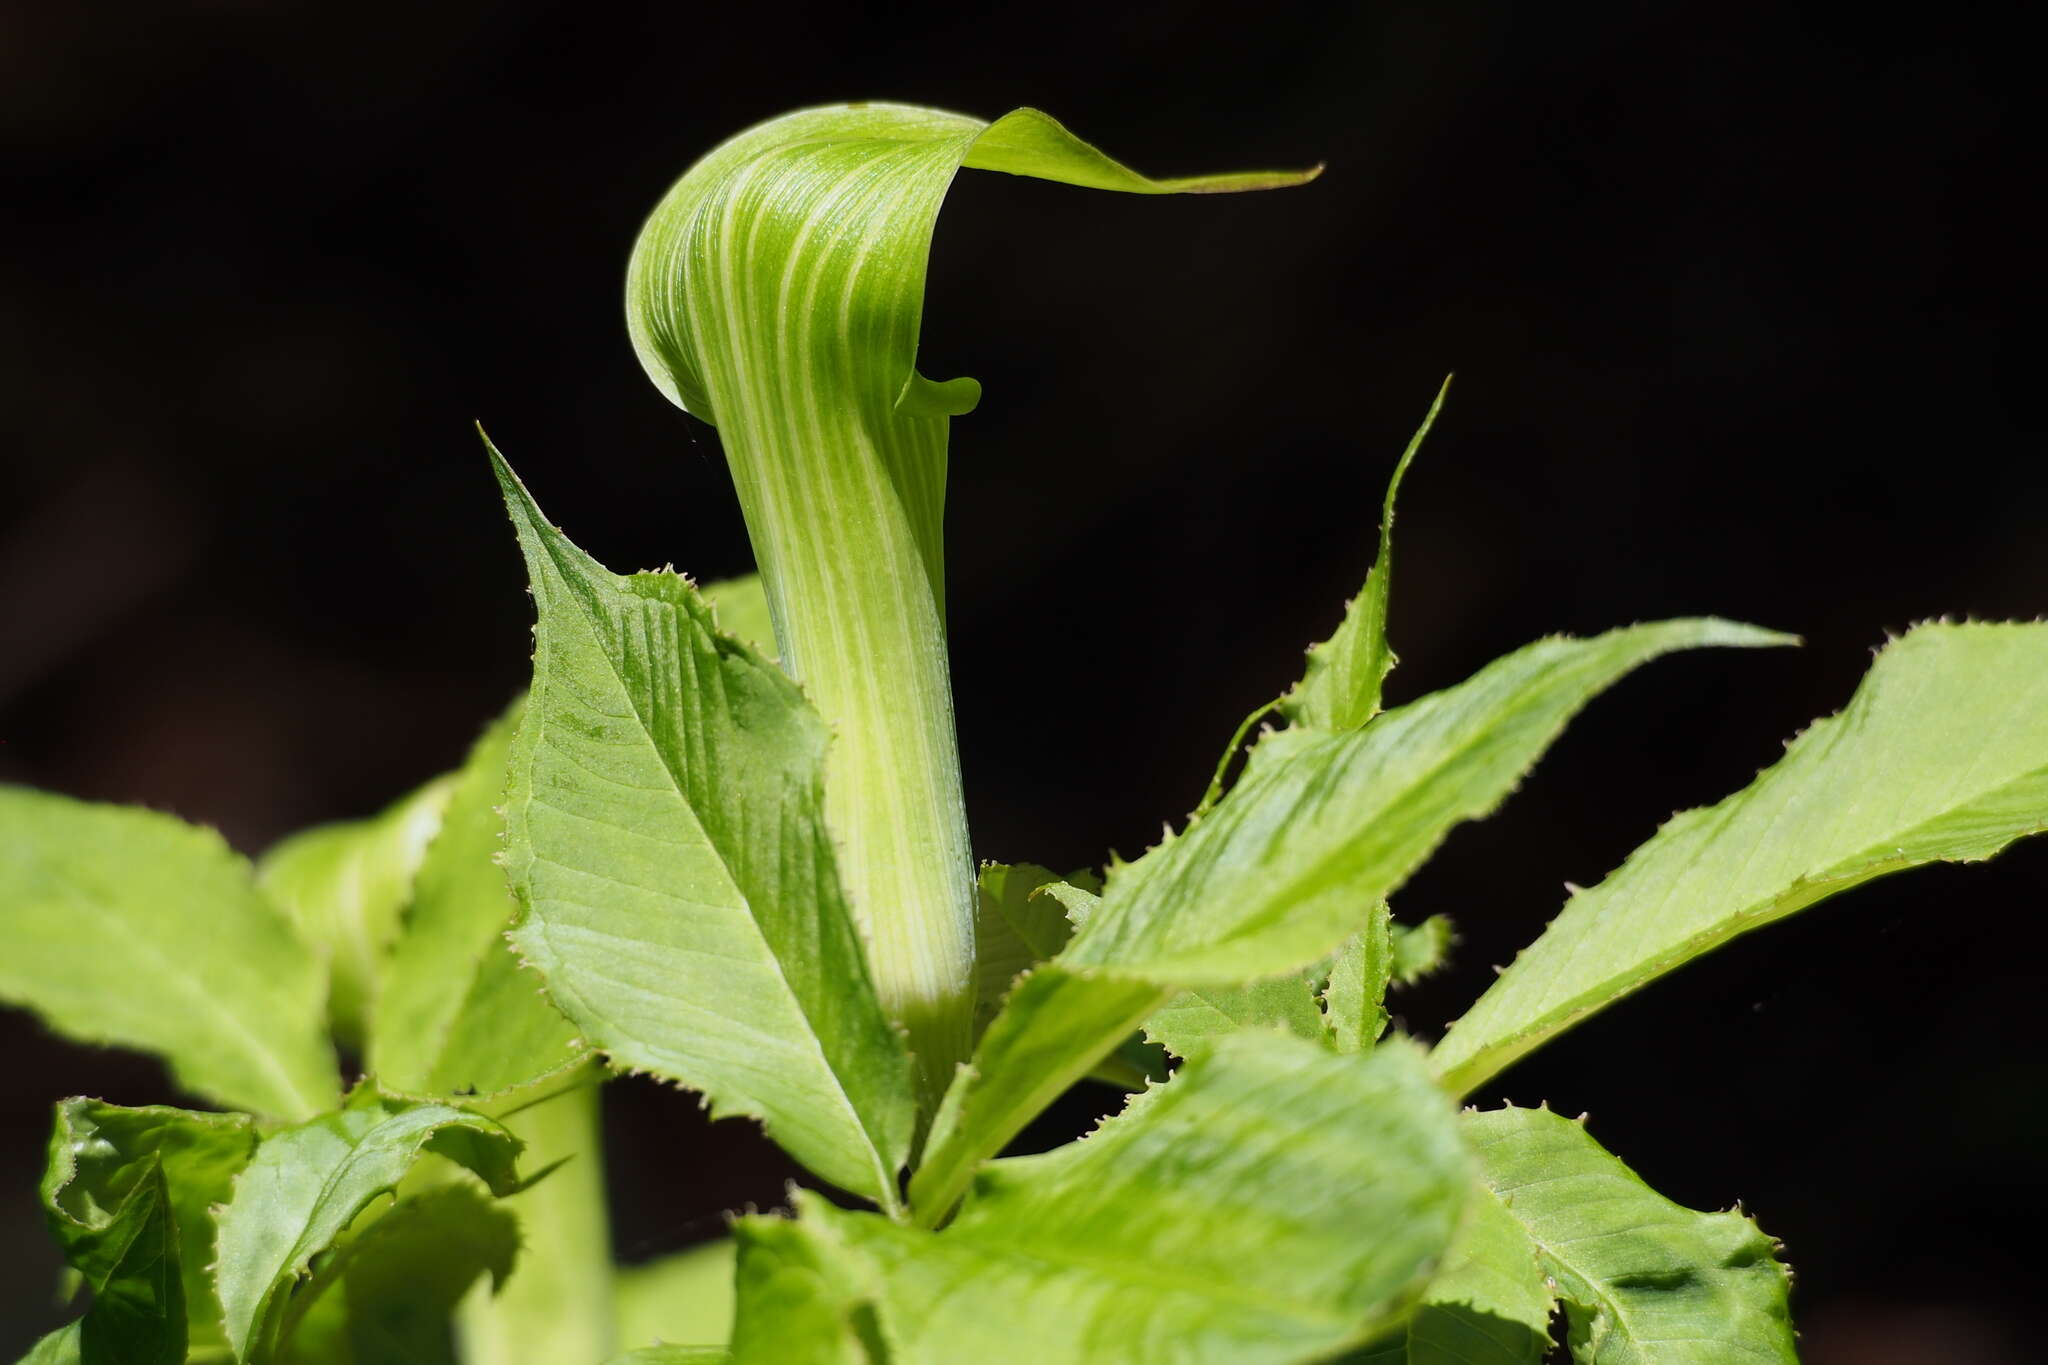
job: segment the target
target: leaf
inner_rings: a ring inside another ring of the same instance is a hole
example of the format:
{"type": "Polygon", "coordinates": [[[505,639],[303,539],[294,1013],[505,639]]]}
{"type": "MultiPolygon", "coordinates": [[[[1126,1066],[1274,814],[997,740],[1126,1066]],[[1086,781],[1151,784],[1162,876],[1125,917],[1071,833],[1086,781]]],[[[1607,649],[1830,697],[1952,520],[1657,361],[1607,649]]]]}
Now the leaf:
{"type": "Polygon", "coordinates": [[[1363,729],[1332,735],[1297,730],[1269,737],[1255,751],[1245,777],[1212,812],[1138,861],[1113,868],[1102,898],[1058,958],[1033,973],[1014,991],[941,1108],[910,1193],[922,1219],[935,1221],[963,1188],[974,1164],[1001,1149],[1038,1111],[1178,989],[1227,986],[1298,971],[1335,951],[1461,821],[1489,814],[1582,705],[1633,668],[1671,650],[1692,646],[1771,644],[1784,636],[1705,618],[1639,626],[1587,640],[1544,639],[1490,665],[1465,683],[1387,713],[1363,729]]]}
{"type": "Polygon", "coordinates": [[[524,911],[511,936],[523,957],[542,972],[554,1003],[620,1066],[651,1072],[704,1092],[714,1113],[760,1117],[781,1145],[825,1179],[891,1207],[915,1118],[910,1063],[873,990],[863,950],[840,888],[821,808],[825,728],[791,681],[752,650],[714,631],[708,609],[687,582],[668,574],[610,575],[551,527],[493,448],[538,605],[534,686],[513,745],[506,810],[508,870],[524,911]]]}
{"type": "Polygon", "coordinates": [[[441,822],[452,788],[449,780],[437,778],[371,818],[324,825],[296,834],[273,847],[256,863],[259,886],[288,913],[302,935],[327,960],[328,1016],[337,1038],[353,1048],[362,1046],[392,947],[422,859],[441,822]]]}
{"type": "Polygon", "coordinates": [[[1735,937],[1880,875],[1931,861],[1986,859],[2016,838],[2048,828],[2048,625],[1923,626],[1884,650],[1843,714],[1813,726],[1751,785],[1714,806],[1677,815],[1600,886],[1574,896],[1551,926],[1487,991],[1437,1048],[1433,1064],[1449,1086],[1466,1093],[1545,1041],[1665,972],[1735,937]]]}
{"type": "Polygon", "coordinates": [[[223,1105],[287,1119],[305,1118],[334,1104],[340,1087],[323,1017],[323,972],[315,954],[257,889],[248,865],[213,832],[140,808],[99,805],[20,788],[0,787],[0,1000],[34,1009],[57,1031],[84,1042],[138,1048],[164,1057],[180,1087],[223,1105]]]}
{"type": "Polygon", "coordinates": [[[1359,728],[1380,712],[1383,682],[1396,660],[1388,644],[1386,632],[1391,581],[1391,547],[1395,505],[1402,478],[1427,437],[1443,405],[1450,383],[1448,377],[1396,466],[1385,493],[1377,554],[1361,594],[1348,605],[1346,615],[1335,635],[1310,649],[1304,676],[1276,705],[1295,726],[1334,732],[1359,728]]]}
{"type": "MultiPolygon", "coordinates": [[[[799,1224],[780,1219],[747,1219],[736,1226],[738,1304],[730,1352],[733,1361],[746,1365],[899,1365],[903,1358],[881,1335],[875,1300],[874,1270],[861,1253],[844,1245],[843,1230],[826,1217],[799,1224]]],[[[808,1194],[792,1192],[798,1210],[808,1214],[814,1207],[808,1194]]]]}
{"type": "Polygon", "coordinates": [[[1051,871],[1034,864],[1007,865],[987,862],[980,870],[975,942],[976,964],[976,1036],[983,1031],[1020,975],[1056,954],[1071,936],[1072,926],[1060,901],[1040,889],[1062,880],[1051,871]]]}
{"type": "Polygon", "coordinates": [[[773,661],[778,655],[772,620],[763,583],[758,573],[704,584],[699,589],[700,594],[710,606],[719,632],[751,647],[765,659],[773,661]]]}
{"type": "Polygon", "coordinates": [[[405,928],[390,961],[369,1050],[369,1065],[384,1089],[418,1096],[497,1095],[564,1072],[589,1060],[574,1027],[545,999],[538,974],[523,969],[504,937],[518,908],[499,859],[502,853],[508,753],[522,708],[515,707],[481,736],[450,788],[444,819],[421,863],[405,928]]]}
{"type": "Polygon", "coordinates": [[[523,1142],[522,1162],[526,1169],[548,1172],[501,1203],[518,1221],[524,1242],[518,1273],[493,1292],[480,1285],[463,1304],[457,1322],[463,1365],[524,1365],[530,1361],[592,1362],[607,1358],[622,1340],[614,1330],[614,1284],[600,1115],[601,1087],[587,1074],[582,1084],[502,1116],[504,1127],[523,1142]]]}
{"type": "Polygon", "coordinates": [[[728,1236],[617,1273],[616,1302],[619,1341],[630,1343],[697,1343],[696,1349],[714,1346],[722,1353],[733,1332],[736,1243],[728,1236]]]}
{"type": "Polygon", "coordinates": [[[838,1209],[799,1193],[800,1222],[742,1219],[736,1360],[773,1359],[744,1350],[788,1302],[761,1292],[771,1269],[814,1263],[813,1297],[855,1324],[862,1298],[873,1304],[888,1360],[905,1364],[980,1360],[1254,1362],[1320,1360],[1399,1321],[1450,1244],[1473,1179],[1449,1103],[1430,1083],[1417,1050],[1402,1044],[1350,1059],[1286,1035],[1241,1033],[1199,1048],[1173,1080],[1141,1096],[1087,1139],[1044,1155],[999,1161],[984,1169],[958,1219],[937,1234],[838,1209]]]}
{"type": "Polygon", "coordinates": [[[1234,987],[1209,987],[1181,992],[1143,1023],[1146,1036],[1178,1056],[1186,1056],[1195,1045],[1228,1033],[1251,1029],[1279,1028],[1295,1036],[1320,1040],[1325,1034],[1324,1020],[1311,985],[1298,973],[1234,987]]]}
{"type": "Polygon", "coordinates": [[[1392,971],[1393,981],[1403,985],[1413,984],[1440,970],[1447,964],[1449,953],[1458,941],[1455,927],[1449,918],[1440,914],[1430,916],[1420,923],[1412,926],[1394,925],[1391,933],[1392,971]]]}
{"type": "Polygon", "coordinates": [[[82,1365],[81,1323],[73,1322],[48,1334],[39,1340],[17,1365],[82,1365]]]}
{"type": "MultiPolygon", "coordinates": [[[[513,1214],[472,1185],[450,1184],[408,1196],[338,1244],[310,1283],[293,1294],[292,1313],[314,1309],[296,1328],[288,1321],[284,1329],[283,1358],[292,1365],[334,1361],[349,1365],[458,1365],[474,1365],[457,1351],[451,1327],[452,1312],[474,1285],[502,1286],[512,1273],[520,1248],[520,1226],[513,1214]]],[[[532,1359],[565,1359],[536,1353],[532,1359]]]]}
{"type": "Polygon", "coordinates": [[[631,1351],[616,1358],[609,1365],[714,1365],[732,1358],[724,1347],[703,1347],[660,1345],[631,1351]]]}
{"type": "Polygon", "coordinates": [[[848,901],[869,949],[875,989],[887,1015],[907,1029],[923,1102],[933,1101],[973,1042],[975,893],[947,671],[942,536],[948,418],[972,410],[980,388],[971,378],[935,383],[915,369],[932,228],[949,184],[965,166],[1138,194],[1236,190],[1300,183],[1314,172],[1260,173],[1154,181],[1117,164],[1040,112],[1021,109],[995,122],[883,102],[805,109],[748,129],[705,155],[662,197],[638,238],[628,272],[627,311],[634,346],[650,379],[673,401],[718,428],[774,614],[781,664],[802,684],[834,738],[823,797],[848,901]]]}
{"type": "Polygon", "coordinates": [[[1403,1329],[1346,1359],[1352,1365],[1540,1365],[1550,1350],[1549,1322],[1555,1299],[1528,1234],[1493,1195],[1482,1187],[1468,1201],[1466,1215],[1440,1271],[1431,1281],[1416,1312],[1403,1329]]]}
{"type": "Polygon", "coordinates": [[[353,1220],[379,1196],[391,1192],[425,1150],[434,1152],[472,1171],[498,1196],[515,1190],[514,1160],[521,1144],[498,1123],[477,1114],[437,1104],[413,1105],[360,1092],[343,1109],[267,1138],[235,1182],[231,1200],[219,1217],[218,1258],[215,1276],[228,1337],[239,1361],[264,1360],[272,1348],[294,1284],[309,1272],[314,1257],[334,1245],[353,1220]]]}
{"type": "Polygon", "coordinates": [[[1325,1025],[1332,1046],[1341,1053],[1349,1054],[1369,1050],[1385,1030],[1389,1019],[1384,1003],[1393,964],[1390,913],[1384,899],[1371,912],[1366,927],[1341,949],[1333,960],[1321,996],[1325,1025]]]}
{"type": "Polygon", "coordinates": [[[1797,1362],[1788,1304],[1789,1279],[1771,1240],[1738,1212],[1702,1213],[1683,1208],[1657,1194],[1575,1123],[1545,1110],[1509,1109],[1464,1114],[1463,1130],[1480,1163],[1483,1181],[1526,1234],[1565,1302],[1574,1359],[1599,1362],[1756,1361],[1797,1362]]]}
{"type": "Polygon", "coordinates": [[[79,1326],[80,1359],[88,1365],[181,1365],[188,1352],[221,1340],[220,1321],[207,1272],[213,1253],[213,1209],[256,1147],[255,1127],[246,1116],[205,1114],[164,1107],[129,1109],[77,1097],[58,1104],[41,1194],[49,1225],[69,1264],[92,1290],[93,1303],[79,1326]]]}

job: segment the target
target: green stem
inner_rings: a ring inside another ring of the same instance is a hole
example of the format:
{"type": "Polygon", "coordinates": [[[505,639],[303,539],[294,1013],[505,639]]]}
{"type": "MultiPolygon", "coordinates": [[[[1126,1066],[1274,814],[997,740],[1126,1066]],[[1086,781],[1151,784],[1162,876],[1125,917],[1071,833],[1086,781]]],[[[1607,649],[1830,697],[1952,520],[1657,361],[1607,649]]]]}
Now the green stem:
{"type": "Polygon", "coordinates": [[[458,1308],[457,1325],[462,1365],[519,1365],[533,1361],[593,1362],[609,1359],[617,1350],[610,1241],[606,1210],[598,1085],[592,1081],[500,1119],[526,1146],[521,1155],[521,1172],[537,1172],[556,1162],[563,1163],[532,1187],[506,1201],[520,1221],[521,1248],[511,1276],[495,1296],[486,1280],[458,1308]]]}
{"type": "Polygon", "coordinates": [[[974,887],[948,669],[938,524],[944,492],[945,420],[892,414],[878,431],[856,411],[823,412],[773,392],[718,406],[739,416],[722,427],[728,459],[760,567],[783,665],[804,687],[835,734],[825,783],[825,806],[850,904],[866,938],[882,1008],[909,1034],[928,1107],[943,1090],[971,1043],[974,887]]]}

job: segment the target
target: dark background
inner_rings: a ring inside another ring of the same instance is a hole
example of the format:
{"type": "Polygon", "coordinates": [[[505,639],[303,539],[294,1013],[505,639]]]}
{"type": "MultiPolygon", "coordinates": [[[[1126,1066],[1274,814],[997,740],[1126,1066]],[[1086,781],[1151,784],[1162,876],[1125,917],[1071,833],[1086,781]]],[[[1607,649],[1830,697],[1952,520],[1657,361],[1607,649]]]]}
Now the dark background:
{"type": "MultiPolygon", "coordinates": [[[[954,428],[951,609],[969,803],[982,855],[1072,865],[1139,850],[1190,806],[1236,719],[1289,683],[1370,562],[1381,483],[1444,372],[1459,380],[1401,510],[1394,700],[1444,685],[1535,635],[1708,610],[1804,634],[1802,652],[1697,654],[1658,664],[1596,704],[1495,822],[1461,831],[1397,902],[1406,918],[1448,911],[1467,936],[1455,972],[1402,998],[1409,1027],[1431,1036],[1560,905],[1562,881],[1594,883],[1668,814],[1740,786],[1806,721],[1841,705],[1884,633],[1937,614],[2030,618],[2048,608],[2036,375],[2021,353],[2035,316],[2037,138],[2021,123],[2027,49],[1991,9],[1836,25],[1792,6],[1429,4],[1002,8],[528,4],[123,6],[7,0],[0,27],[0,779],[175,810],[254,852],[300,824],[361,813],[458,760],[477,727],[522,685],[529,618],[518,561],[469,422],[482,418],[554,517],[607,564],[731,575],[750,562],[713,434],[670,408],[640,376],[620,324],[621,267],[643,213],[697,153],[756,120],[804,103],[880,96],[993,114],[1033,103],[1142,169],[1163,173],[1328,161],[1320,183],[1276,194],[1147,201],[968,173],[938,231],[923,368],[982,378],[987,398],[954,428]]],[[[2020,1360],[2037,1280],[2006,1239],[2044,1217],[2041,967],[2048,847],[2023,847],[1987,867],[1929,869],[1859,891],[1693,965],[1500,1079],[1481,1097],[1593,1110],[1595,1133],[1681,1202],[1746,1206],[1788,1244],[1810,1360],[2020,1360]]],[[[787,1171],[749,1128],[704,1125],[690,1097],[635,1082],[611,1091],[620,1252],[637,1260],[714,1234],[720,1209],[778,1200],[787,1171]]],[[[131,1103],[170,1097],[153,1062],[69,1048],[15,1013],[0,1016],[0,1358],[59,1319],[33,1191],[50,1101],[80,1089],[131,1103]]]]}

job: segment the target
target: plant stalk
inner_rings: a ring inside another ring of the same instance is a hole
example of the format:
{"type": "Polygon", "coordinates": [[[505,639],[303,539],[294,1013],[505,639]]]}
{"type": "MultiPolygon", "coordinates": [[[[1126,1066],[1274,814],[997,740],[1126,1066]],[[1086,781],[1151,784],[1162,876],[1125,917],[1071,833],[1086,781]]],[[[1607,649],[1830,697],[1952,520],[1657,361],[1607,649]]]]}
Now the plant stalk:
{"type": "Polygon", "coordinates": [[[865,938],[882,1008],[907,1030],[928,1110],[971,1044],[974,886],[949,676],[938,529],[944,492],[945,419],[891,413],[879,433],[855,412],[811,413],[804,432],[772,416],[802,410],[778,401],[727,402],[719,396],[720,411],[744,415],[720,428],[769,603],[782,664],[804,687],[834,733],[826,767],[825,812],[837,849],[842,880],[865,938]]]}
{"type": "Polygon", "coordinates": [[[520,1220],[522,1246],[512,1274],[495,1295],[487,1279],[476,1286],[457,1308],[456,1326],[462,1365],[518,1365],[532,1361],[595,1361],[609,1359],[617,1350],[611,1246],[605,1196],[599,1087],[594,1076],[566,1091],[503,1117],[500,1121],[526,1144],[520,1160],[523,1173],[563,1163],[532,1187],[504,1201],[520,1220]]]}

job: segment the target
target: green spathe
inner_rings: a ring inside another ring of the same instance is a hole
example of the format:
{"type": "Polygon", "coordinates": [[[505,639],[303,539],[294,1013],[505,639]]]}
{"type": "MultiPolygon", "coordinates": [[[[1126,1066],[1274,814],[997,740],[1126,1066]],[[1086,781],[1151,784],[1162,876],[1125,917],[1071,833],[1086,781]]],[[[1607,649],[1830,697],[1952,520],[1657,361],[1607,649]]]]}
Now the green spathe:
{"type": "Polygon", "coordinates": [[[644,227],[629,268],[626,318],[647,375],[670,399],[719,428],[761,571],[783,666],[803,684],[836,739],[826,787],[826,820],[840,846],[848,899],[870,949],[876,987],[888,1016],[906,1026],[929,1105],[973,1039],[975,884],[964,815],[946,648],[942,529],[948,417],[971,410],[980,390],[972,379],[933,384],[915,370],[928,253],[937,210],[962,165],[1135,194],[1239,190],[1300,183],[1311,171],[1150,180],[1109,159],[1036,110],[1020,110],[994,123],[942,111],[879,103],[812,108],[772,120],[731,139],[699,161],[667,194],[644,227]]]}

